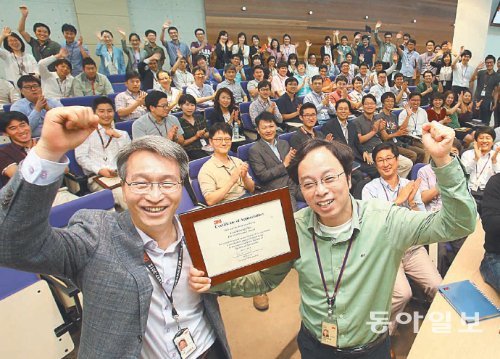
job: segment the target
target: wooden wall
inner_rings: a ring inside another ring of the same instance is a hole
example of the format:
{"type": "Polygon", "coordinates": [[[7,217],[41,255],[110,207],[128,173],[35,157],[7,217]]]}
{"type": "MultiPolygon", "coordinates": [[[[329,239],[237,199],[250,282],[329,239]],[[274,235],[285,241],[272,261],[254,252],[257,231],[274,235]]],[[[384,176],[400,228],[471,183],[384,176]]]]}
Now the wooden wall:
{"type": "MultiPolygon", "coordinates": [[[[292,43],[300,42],[299,54],[303,54],[305,47],[304,41],[308,39],[313,42],[312,52],[318,53],[326,35],[332,35],[333,30],[339,30],[341,35],[346,34],[351,41],[355,31],[364,31],[366,25],[371,26],[374,31],[376,21],[380,19],[383,23],[381,31],[408,32],[417,40],[417,50],[423,51],[427,39],[433,39],[436,43],[446,40],[452,41],[454,24],[456,12],[457,0],[338,0],[332,1],[314,0],[308,1],[284,0],[205,0],[205,6],[207,33],[211,44],[215,41],[220,30],[225,30],[230,34],[230,38],[235,42],[237,33],[241,31],[245,32],[249,41],[252,34],[258,34],[262,42],[267,42],[267,36],[276,37],[282,42],[282,36],[285,32],[291,35],[292,43]],[[247,7],[247,11],[240,11],[243,5],[247,7]],[[308,14],[309,9],[313,11],[313,15],[308,14]],[[366,15],[370,16],[368,20],[364,20],[366,15]],[[413,19],[418,20],[414,24],[413,19]]],[[[373,38],[372,44],[376,44],[373,38]]]]}

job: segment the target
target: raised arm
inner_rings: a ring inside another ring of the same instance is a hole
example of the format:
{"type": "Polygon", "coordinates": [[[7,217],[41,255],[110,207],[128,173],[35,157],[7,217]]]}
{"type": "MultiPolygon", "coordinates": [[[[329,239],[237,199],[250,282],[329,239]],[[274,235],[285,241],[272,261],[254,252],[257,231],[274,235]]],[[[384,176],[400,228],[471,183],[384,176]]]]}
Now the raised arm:
{"type": "Polygon", "coordinates": [[[29,33],[25,31],[25,27],[27,16],[28,18],[29,11],[27,7],[28,6],[23,5],[19,7],[21,14],[21,15],[18,26],[18,30],[21,35],[25,41],[29,43],[30,42],[32,37],[31,37],[29,33]]]}

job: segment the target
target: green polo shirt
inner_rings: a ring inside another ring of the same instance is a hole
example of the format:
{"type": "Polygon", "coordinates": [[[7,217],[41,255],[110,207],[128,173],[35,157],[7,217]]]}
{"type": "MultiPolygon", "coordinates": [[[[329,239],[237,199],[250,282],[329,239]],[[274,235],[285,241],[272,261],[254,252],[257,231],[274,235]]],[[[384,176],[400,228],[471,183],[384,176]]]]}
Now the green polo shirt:
{"type": "Polygon", "coordinates": [[[305,208],[295,214],[301,257],[296,260],[215,286],[211,290],[218,294],[251,296],[270,291],[278,285],[292,268],[298,271],[301,296],[300,313],[304,324],[319,340],[321,336],[321,322],[326,317],[328,307],[312,240],[312,232],[315,232],[324,273],[330,296],[333,291],[347,247],[349,239],[354,232],[355,237],[340,286],[334,309],[334,316],[337,321],[339,337],[338,342],[339,347],[347,348],[363,345],[376,339],[378,335],[373,329],[379,330],[384,323],[375,321],[370,318],[381,318],[381,313],[389,318],[393,288],[400,262],[405,251],[411,246],[450,240],[467,236],[474,231],[476,222],[476,209],[474,200],[468,191],[464,172],[458,159],[453,159],[448,165],[438,168],[434,168],[442,198],[443,206],[441,210],[433,213],[412,211],[378,199],[362,201],[351,198],[353,209],[352,225],[349,231],[342,233],[335,239],[324,236],[319,228],[317,216],[310,208],[305,208]]]}

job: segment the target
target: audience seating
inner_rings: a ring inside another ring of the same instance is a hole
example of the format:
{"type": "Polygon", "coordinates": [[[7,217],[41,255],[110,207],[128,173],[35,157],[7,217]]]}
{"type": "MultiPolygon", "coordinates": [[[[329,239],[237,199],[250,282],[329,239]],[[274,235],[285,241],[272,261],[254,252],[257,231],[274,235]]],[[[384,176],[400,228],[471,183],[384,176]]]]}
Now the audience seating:
{"type": "Polygon", "coordinates": [[[284,140],[288,142],[290,142],[290,140],[292,136],[295,133],[293,132],[287,132],[289,133],[284,133],[278,136],[279,139],[284,140]]]}
{"type": "Polygon", "coordinates": [[[243,127],[245,131],[249,131],[253,133],[256,133],[256,130],[254,125],[251,120],[249,113],[242,113],[241,116],[243,127]]]}
{"type": "Polygon", "coordinates": [[[200,186],[198,180],[198,175],[200,170],[204,163],[208,161],[208,160],[212,157],[208,156],[203,158],[195,160],[189,162],[189,177],[191,181],[191,184],[197,199],[199,203],[206,204],[204,197],[201,192],[200,186]]]}
{"type": "Polygon", "coordinates": [[[249,66],[244,66],[244,70],[245,76],[247,80],[248,81],[253,80],[253,68],[249,66]]]}
{"type": "Polygon", "coordinates": [[[247,89],[248,81],[242,81],[240,84],[241,86],[248,98],[250,98],[250,97],[249,93],[247,89]]]}
{"type": "MultiPolygon", "coordinates": [[[[237,148],[237,157],[243,161],[245,162],[249,162],[249,152],[250,148],[254,145],[254,142],[242,145],[237,148]]],[[[254,181],[256,185],[257,186],[261,185],[260,184],[253,171],[252,167],[249,164],[249,168],[248,172],[254,181]]]]}
{"type": "Polygon", "coordinates": [[[240,111],[241,114],[248,113],[249,113],[249,107],[251,102],[242,102],[244,103],[240,103],[239,107],[240,111]]]}
{"type": "Polygon", "coordinates": [[[82,96],[80,97],[74,97],[64,98],[60,99],[60,102],[65,106],[84,106],[91,107],[95,99],[100,97],[102,96],[82,96]]]}
{"type": "Polygon", "coordinates": [[[126,80],[126,75],[124,74],[118,74],[114,75],[111,75],[107,76],[109,81],[113,84],[118,83],[124,83],[126,80]]]}
{"type": "Polygon", "coordinates": [[[133,139],[132,132],[132,125],[135,120],[128,120],[130,121],[115,122],[115,125],[116,129],[126,131],[129,135],[131,139],[133,139]]]}
{"type": "Polygon", "coordinates": [[[417,179],[418,171],[427,164],[424,163],[415,163],[411,170],[410,177],[411,180],[415,180],[417,179]]]}
{"type": "Polygon", "coordinates": [[[85,194],[89,192],[87,184],[88,176],[84,174],[83,170],[80,166],[76,160],[75,154],[75,150],[69,150],[66,154],[69,160],[69,172],[65,173],[65,177],[72,181],[76,182],[79,185],[80,189],[77,193],[79,195],[85,194]]]}
{"type": "Polygon", "coordinates": [[[177,214],[188,212],[195,209],[202,208],[202,206],[198,203],[194,203],[191,199],[187,189],[183,185],[182,190],[182,195],[181,200],[178,207],[176,211],[177,214]]]}
{"type": "Polygon", "coordinates": [[[3,108],[4,112],[10,112],[11,104],[10,104],[3,105],[3,108]]]}
{"type": "Polygon", "coordinates": [[[127,89],[126,85],[123,83],[112,83],[112,86],[115,93],[120,93],[126,91],[127,89]]]}
{"type": "Polygon", "coordinates": [[[210,122],[209,119],[211,116],[214,111],[215,113],[215,109],[213,107],[209,107],[205,109],[204,114],[206,122],[207,128],[208,129],[214,124],[210,122]]]}

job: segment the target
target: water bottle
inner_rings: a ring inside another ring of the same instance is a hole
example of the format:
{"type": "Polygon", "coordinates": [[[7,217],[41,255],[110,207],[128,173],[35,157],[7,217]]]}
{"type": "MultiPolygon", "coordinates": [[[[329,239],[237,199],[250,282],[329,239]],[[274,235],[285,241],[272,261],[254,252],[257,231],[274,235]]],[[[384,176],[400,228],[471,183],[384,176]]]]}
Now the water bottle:
{"type": "Polygon", "coordinates": [[[239,139],[239,127],[237,122],[235,121],[233,124],[232,135],[232,139],[235,140],[239,139]]]}

